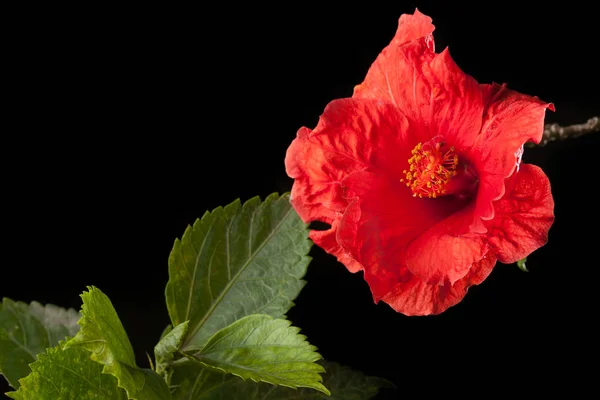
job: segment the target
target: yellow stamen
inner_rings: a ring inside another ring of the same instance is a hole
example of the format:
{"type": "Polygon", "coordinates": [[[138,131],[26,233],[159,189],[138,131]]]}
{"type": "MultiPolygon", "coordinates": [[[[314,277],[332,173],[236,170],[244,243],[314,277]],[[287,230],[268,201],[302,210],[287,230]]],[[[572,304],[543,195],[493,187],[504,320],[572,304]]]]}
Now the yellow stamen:
{"type": "Polygon", "coordinates": [[[434,143],[428,142],[424,145],[421,143],[417,144],[411,152],[412,156],[408,160],[409,166],[408,170],[402,170],[406,177],[400,180],[410,188],[413,193],[413,197],[423,198],[423,196],[434,199],[446,193],[446,186],[452,177],[456,176],[459,160],[458,156],[455,152],[454,146],[443,148],[443,143],[439,140],[434,139],[434,143]]]}

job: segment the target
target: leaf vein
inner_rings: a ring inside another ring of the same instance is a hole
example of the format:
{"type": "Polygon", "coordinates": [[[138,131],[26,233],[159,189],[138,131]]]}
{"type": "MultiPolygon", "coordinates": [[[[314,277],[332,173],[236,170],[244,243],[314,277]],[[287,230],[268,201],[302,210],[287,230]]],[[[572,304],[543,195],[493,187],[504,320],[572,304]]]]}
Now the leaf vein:
{"type": "MultiPolygon", "coordinates": [[[[189,320],[191,308],[193,294],[195,286],[196,280],[197,269],[199,264],[199,260],[207,240],[216,222],[217,218],[213,218],[210,226],[207,232],[204,237],[202,244],[200,248],[197,252],[192,277],[190,280],[190,283],[188,295],[188,300],[185,320],[189,320]]],[[[192,242],[191,246],[194,247],[192,242]]],[[[183,241],[182,243],[182,249],[183,247],[183,241]]],[[[191,235],[193,231],[192,227],[192,229],[191,235]]]]}
{"type": "MultiPolygon", "coordinates": [[[[276,226],[262,242],[255,253],[251,253],[248,259],[228,282],[202,318],[189,333],[188,338],[192,338],[200,329],[212,314],[225,296],[237,281],[237,280],[254,259],[254,258],[264,247],[281,227],[283,224],[292,213],[293,208],[291,206],[276,226]]],[[[258,207],[251,219],[251,225],[254,218],[254,216],[259,209],[258,207]]]]}

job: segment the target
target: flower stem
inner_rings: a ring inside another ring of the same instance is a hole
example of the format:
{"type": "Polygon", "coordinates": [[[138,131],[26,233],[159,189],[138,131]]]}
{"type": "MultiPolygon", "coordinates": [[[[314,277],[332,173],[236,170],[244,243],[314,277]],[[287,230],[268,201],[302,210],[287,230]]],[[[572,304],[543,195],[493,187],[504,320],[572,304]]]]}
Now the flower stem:
{"type": "MultiPolygon", "coordinates": [[[[600,118],[596,116],[591,118],[586,123],[577,124],[566,126],[561,126],[557,123],[547,124],[545,125],[542,140],[537,146],[544,146],[549,143],[557,140],[561,140],[571,138],[575,138],[590,133],[600,131],[600,118]]],[[[534,146],[536,145],[530,142],[529,146],[534,146]]]]}

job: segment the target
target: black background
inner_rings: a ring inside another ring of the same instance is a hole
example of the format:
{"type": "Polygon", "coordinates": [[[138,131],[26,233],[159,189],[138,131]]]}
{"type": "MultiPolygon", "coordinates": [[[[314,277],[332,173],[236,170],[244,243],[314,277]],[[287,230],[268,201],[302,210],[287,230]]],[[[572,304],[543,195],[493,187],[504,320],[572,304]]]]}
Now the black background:
{"type": "MultiPolygon", "coordinates": [[[[207,210],[233,201],[292,189],[283,164],[286,150],[300,126],[314,127],[325,105],[333,99],[350,96],[381,49],[391,41],[401,13],[412,13],[416,7],[434,19],[437,51],[448,46],[459,67],[482,83],[496,81],[555,104],[557,112],[547,114],[547,122],[578,123],[600,113],[598,64],[599,32],[593,10],[583,2],[544,4],[484,2],[466,6],[453,2],[375,2],[316,5],[297,2],[237,5],[226,3],[190,7],[141,5],[137,8],[31,9],[18,15],[7,39],[3,62],[10,72],[4,74],[5,119],[2,138],[2,249],[0,297],[80,308],[79,294],[90,284],[99,287],[110,297],[132,341],[140,366],[147,366],[146,358],[169,320],[164,303],[168,256],[174,239],[207,210]]],[[[463,395],[475,392],[483,395],[500,390],[567,390],[572,395],[589,384],[597,357],[598,225],[598,154],[600,135],[594,135],[525,151],[524,161],[540,165],[550,178],[556,203],[556,220],[547,245],[529,257],[527,274],[513,265],[499,264],[483,284],[470,290],[464,301],[441,315],[430,317],[404,317],[383,303],[375,305],[361,274],[350,274],[330,256],[314,246],[306,284],[289,316],[326,358],[390,380],[399,388],[386,394],[390,398],[413,398],[406,393],[439,391],[463,395]]]]}

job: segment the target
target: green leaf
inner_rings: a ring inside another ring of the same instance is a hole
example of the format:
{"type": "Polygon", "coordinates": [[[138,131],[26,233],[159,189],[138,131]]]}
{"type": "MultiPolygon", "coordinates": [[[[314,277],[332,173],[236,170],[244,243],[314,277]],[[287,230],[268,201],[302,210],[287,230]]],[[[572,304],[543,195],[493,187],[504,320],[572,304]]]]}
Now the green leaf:
{"type": "Polygon", "coordinates": [[[83,317],[79,320],[80,330],[75,337],[67,342],[65,348],[81,347],[91,352],[90,358],[104,365],[102,372],[116,377],[118,381],[118,386],[126,390],[129,399],[152,400],[162,400],[170,398],[170,393],[166,384],[162,378],[152,370],[137,368],[135,361],[135,356],[130,341],[116,312],[108,297],[101,291],[94,287],[88,287],[89,291],[82,294],[83,304],[81,312],[83,317]]]}
{"type": "Polygon", "coordinates": [[[38,355],[38,360],[31,364],[31,373],[26,377],[20,380],[21,385],[18,391],[6,393],[9,397],[18,400],[120,400],[126,400],[125,392],[117,387],[117,381],[113,376],[101,374],[102,366],[89,358],[89,352],[83,349],[73,348],[64,350],[58,345],[43,352],[38,355]]]}
{"type": "Polygon", "coordinates": [[[314,362],[322,358],[307,341],[304,335],[299,334],[299,328],[290,326],[290,321],[282,319],[274,319],[270,316],[257,314],[245,317],[222,329],[213,336],[202,350],[194,354],[184,353],[189,358],[208,368],[233,374],[244,379],[250,379],[255,382],[261,381],[293,388],[304,387],[315,389],[327,394],[330,392],[321,384],[322,378],[319,374],[324,372],[324,367],[314,362]]]}
{"type": "Polygon", "coordinates": [[[395,386],[390,382],[379,377],[367,376],[361,372],[339,364],[331,362],[323,362],[326,372],[323,383],[331,390],[332,396],[328,399],[333,400],[366,400],[375,397],[382,388],[392,388],[395,386]]]}
{"type": "Polygon", "coordinates": [[[264,385],[273,388],[278,387],[264,383],[256,383],[252,381],[245,381],[236,376],[219,371],[215,371],[207,368],[198,363],[187,362],[173,365],[174,369],[171,382],[173,400],[220,399],[229,399],[230,391],[226,389],[230,381],[241,382],[248,389],[252,389],[260,385],[264,385]]]}
{"type": "Polygon", "coordinates": [[[327,371],[323,376],[323,383],[331,392],[330,396],[321,393],[308,388],[300,388],[296,390],[281,386],[275,386],[264,383],[257,383],[242,380],[237,377],[203,368],[197,364],[189,364],[177,367],[173,376],[173,381],[177,383],[177,388],[173,394],[174,400],[282,400],[366,400],[374,398],[383,388],[391,388],[395,387],[388,381],[377,377],[368,376],[359,371],[331,362],[320,361],[327,371]]]}
{"type": "Polygon", "coordinates": [[[526,267],[526,263],[527,259],[526,257],[522,259],[517,261],[517,267],[521,270],[525,272],[529,272],[527,268],[526,267]]]}
{"type": "Polygon", "coordinates": [[[19,386],[18,379],[25,377],[31,372],[29,365],[36,360],[36,355],[44,352],[46,348],[55,346],[67,336],[72,336],[76,334],[79,328],[77,324],[79,313],[72,309],[64,309],[50,304],[45,306],[35,301],[28,305],[22,302],[17,302],[4,298],[0,306],[0,371],[6,378],[11,386],[17,390],[19,386]]]}
{"type": "Polygon", "coordinates": [[[169,362],[174,359],[174,353],[179,349],[181,342],[187,331],[188,325],[187,321],[168,331],[168,333],[164,334],[159,342],[155,347],[156,372],[169,384],[170,380],[171,370],[169,366],[169,362]]]}
{"type": "Polygon", "coordinates": [[[176,240],[169,258],[169,281],[166,287],[167,306],[173,327],[189,320],[188,334],[182,345],[184,350],[200,349],[214,333],[244,316],[259,313],[281,318],[293,304],[293,300],[306,283],[302,280],[310,260],[307,254],[312,244],[308,238],[308,229],[292,208],[287,194],[280,197],[273,193],[261,204],[258,196],[241,205],[239,200],[209,212],[187,229],[180,240],[176,240]]]}

